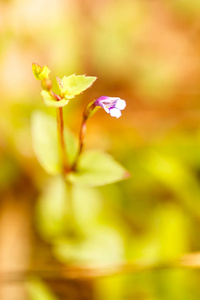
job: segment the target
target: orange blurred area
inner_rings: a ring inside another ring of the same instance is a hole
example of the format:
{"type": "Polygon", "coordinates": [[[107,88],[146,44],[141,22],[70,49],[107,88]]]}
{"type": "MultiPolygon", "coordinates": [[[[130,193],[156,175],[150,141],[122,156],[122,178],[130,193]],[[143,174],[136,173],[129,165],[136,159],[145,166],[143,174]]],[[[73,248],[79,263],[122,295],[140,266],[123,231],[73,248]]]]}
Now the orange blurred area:
{"type": "Polygon", "coordinates": [[[0,5],[0,148],[0,300],[51,300],[74,299],[123,300],[127,299],[156,300],[174,299],[197,300],[200,296],[199,278],[200,224],[200,112],[200,0],[194,0],[42,0],[1,0],[0,5]],[[121,182],[91,189],[79,188],[73,191],[73,207],[78,223],[77,237],[70,226],[73,218],[70,214],[70,197],[61,180],[50,176],[40,166],[33,149],[31,131],[31,122],[33,111],[40,110],[56,118],[56,108],[46,106],[41,96],[41,85],[32,74],[32,62],[49,66],[54,91],[58,91],[56,77],[73,74],[99,77],[97,81],[88,89],[72,100],[64,109],[64,123],[78,137],[84,109],[88,103],[103,95],[124,99],[127,105],[119,119],[113,118],[101,108],[88,122],[85,149],[99,149],[110,154],[127,169],[132,177],[121,182]],[[186,256],[187,264],[175,264],[186,256]]]}

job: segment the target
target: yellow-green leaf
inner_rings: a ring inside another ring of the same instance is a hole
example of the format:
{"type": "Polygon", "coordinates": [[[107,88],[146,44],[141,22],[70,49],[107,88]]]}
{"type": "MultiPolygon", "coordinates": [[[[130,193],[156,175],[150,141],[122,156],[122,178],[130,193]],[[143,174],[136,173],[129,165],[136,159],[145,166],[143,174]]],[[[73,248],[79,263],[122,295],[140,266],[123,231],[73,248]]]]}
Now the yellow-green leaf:
{"type": "Polygon", "coordinates": [[[61,95],[61,96],[66,98],[67,99],[72,99],[74,96],[79,94],[91,86],[97,78],[96,77],[81,75],[76,75],[75,74],[68,76],[64,76],[62,80],[59,78],[57,78],[57,80],[59,87],[61,95]]]}
{"type": "Polygon", "coordinates": [[[64,99],[57,101],[56,100],[50,92],[43,90],[42,90],[41,94],[44,100],[44,101],[47,106],[56,107],[63,107],[67,105],[69,101],[69,100],[64,99]]]}
{"type": "Polygon", "coordinates": [[[60,262],[67,263],[73,263],[87,266],[112,266],[117,264],[121,264],[124,260],[125,256],[124,246],[124,242],[122,237],[117,230],[111,227],[103,225],[97,225],[91,227],[87,235],[84,239],[76,241],[71,239],[62,239],[58,240],[54,243],[53,252],[55,256],[60,262]]]}
{"type": "MultiPolygon", "coordinates": [[[[62,170],[59,150],[58,143],[57,128],[56,119],[51,116],[40,111],[35,111],[32,116],[32,136],[33,148],[38,160],[47,173],[54,175],[59,174],[62,170]]],[[[68,157],[69,162],[72,164],[76,156],[77,152],[78,143],[73,134],[65,126],[64,131],[64,135],[66,147],[66,150],[68,157]]]]}
{"type": "Polygon", "coordinates": [[[66,230],[69,220],[67,218],[69,202],[69,191],[67,186],[64,180],[61,176],[55,176],[50,178],[50,179],[44,187],[42,192],[37,202],[36,209],[36,222],[38,231],[45,240],[50,241],[59,237],[63,235],[66,230]]]}
{"type": "MultiPolygon", "coordinates": [[[[71,228],[75,228],[74,221],[76,224],[76,229],[79,233],[79,228],[86,233],[92,225],[92,228],[96,222],[101,210],[101,198],[97,189],[77,186],[71,186],[66,183],[62,176],[55,176],[50,178],[48,182],[44,186],[42,192],[37,200],[36,209],[36,222],[37,228],[43,239],[49,242],[52,242],[66,235],[71,228]],[[73,203],[73,211],[70,204],[73,203]]],[[[70,237],[74,238],[70,233],[70,237]]]]}
{"type": "Polygon", "coordinates": [[[129,174],[124,167],[123,167],[117,162],[109,155],[100,151],[87,151],[82,154],[77,165],[77,171],[67,175],[68,180],[75,184],[83,186],[99,186],[116,182],[128,178],[129,174]]]}

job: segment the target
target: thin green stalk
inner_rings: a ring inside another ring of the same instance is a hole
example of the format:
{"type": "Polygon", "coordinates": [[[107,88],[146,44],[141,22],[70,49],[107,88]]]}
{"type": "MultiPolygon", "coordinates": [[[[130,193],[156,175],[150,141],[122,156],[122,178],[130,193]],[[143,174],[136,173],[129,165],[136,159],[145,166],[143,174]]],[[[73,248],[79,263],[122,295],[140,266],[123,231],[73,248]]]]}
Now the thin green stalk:
{"type": "Polygon", "coordinates": [[[100,108],[95,106],[95,100],[88,104],[83,113],[83,117],[80,130],[79,137],[79,147],[77,155],[74,163],[72,167],[72,170],[75,170],[78,162],[79,156],[81,155],[83,148],[85,140],[86,132],[86,123],[89,118],[100,108]]]}
{"type": "Polygon", "coordinates": [[[85,140],[86,132],[86,124],[87,118],[83,117],[83,119],[81,125],[79,136],[79,147],[77,155],[74,163],[72,167],[73,170],[75,170],[78,162],[79,157],[82,152],[85,140]]]}
{"type": "Polygon", "coordinates": [[[86,132],[86,123],[87,119],[83,118],[81,125],[81,127],[79,135],[79,148],[78,155],[79,157],[82,152],[85,140],[86,132]]]}
{"type": "MultiPolygon", "coordinates": [[[[67,157],[65,140],[64,137],[64,126],[63,113],[63,109],[62,107],[58,107],[57,110],[57,123],[58,139],[60,147],[61,155],[62,166],[62,170],[63,174],[66,174],[69,170],[69,165],[67,157]]],[[[58,101],[62,100],[61,99],[61,97],[56,94],[51,90],[51,93],[54,98],[58,101]]]]}

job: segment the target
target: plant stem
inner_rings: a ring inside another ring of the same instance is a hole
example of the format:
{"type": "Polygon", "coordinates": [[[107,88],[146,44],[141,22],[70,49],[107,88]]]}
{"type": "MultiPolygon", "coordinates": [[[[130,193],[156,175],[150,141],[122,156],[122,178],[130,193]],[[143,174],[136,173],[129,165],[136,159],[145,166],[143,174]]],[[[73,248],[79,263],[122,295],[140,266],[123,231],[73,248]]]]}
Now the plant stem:
{"type": "Polygon", "coordinates": [[[80,130],[79,137],[79,149],[74,163],[72,167],[72,170],[75,170],[76,168],[79,157],[82,152],[85,140],[86,132],[86,123],[87,121],[96,111],[98,109],[95,104],[95,101],[92,101],[92,102],[88,104],[83,113],[83,117],[80,130]]]}
{"type": "Polygon", "coordinates": [[[86,119],[83,115],[83,119],[81,125],[79,136],[79,147],[77,155],[74,163],[72,167],[73,170],[77,169],[76,168],[79,157],[82,152],[85,140],[86,130],[86,125],[87,117],[86,119]]]}
{"type": "MultiPolygon", "coordinates": [[[[64,128],[63,113],[63,109],[62,107],[58,107],[57,110],[57,122],[58,138],[60,146],[61,154],[62,168],[63,174],[66,174],[69,170],[69,166],[67,158],[65,141],[64,138],[64,128]]],[[[52,96],[57,100],[55,101],[60,101],[61,99],[61,97],[60,96],[56,94],[51,90],[50,92],[52,96]]]]}
{"type": "Polygon", "coordinates": [[[78,156],[80,156],[81,152],[82,152],[85,140],[86,132],[86,123],[87,119],[83,118],[81,125],[81,127],[79,135],[79,149],[78,156]]]}
{"type": "Polygon", "coordinates": [[[63,112],[62,107],[58,107],[57,110],[57,120],[58,138],[59,140],[61,153],[62,167],[63,174],[66,174],[69,170],[68,162],[66,154],[66,147],[64,137],[64,129],[63,112]]]}

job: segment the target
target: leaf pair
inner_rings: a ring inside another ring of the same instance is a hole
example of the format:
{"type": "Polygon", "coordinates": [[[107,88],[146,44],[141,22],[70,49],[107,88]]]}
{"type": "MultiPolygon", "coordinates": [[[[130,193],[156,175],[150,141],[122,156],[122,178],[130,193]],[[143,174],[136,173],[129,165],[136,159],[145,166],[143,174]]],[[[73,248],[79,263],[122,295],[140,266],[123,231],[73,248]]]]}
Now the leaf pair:
{"type": "MultiPolygon", "coordinates": [[[[89,186],[99,186],[112,183],[127,178],[128,174],[126,170],[109,155],[99,151],[94,150],[85,152],[81,155],[78,161],[76,172],[71,172],[66,176],[66,180],[76,185],[89,186]]],[[[62,171],[62,167],[58,145],[57,128],[56,120],[52,117],[40,111],[33,112],[32,121],[32,135],[34,151],[40,163],[47,173],[54,175],[60,174],[62,171]]],[[[64,135],[68,159],[71,165],[72,165],[76,157],[78,149],[78,141],[70,131],[65,126],[64,135]]]]}
{"type": "Polygon", "coordinates": [[[74,74],[70,76],[64,76],[63,79],[57,78],[57,80],[60,92],[60,100],[56,99],[51,91],[42,90],[41,94],[43,98],[45,103],[47,106],[58,107],[63,107],[68,104],[69,100],[80,94],[82,92],[91,86],[96,79],[96,77],[91,77],[83,75],[79,75],[77,76],[74,74]]]}
{"type": "Polygon", "coordinates": [[[32,66],[32,70],[34,75],[37,80],[41,80],[42,85],[43,89],[41,93],[42,96],[46,105],[48,106],[57,107],[62,107],[68,104],[69,100],[80,94],[82,92],[91,86],[97,78],[92,76],[79,75],[75,75],[75,74],[68,76],[64,76],[62,80],[58,77],[57,76],[57,81],[59,88],[60,92],[59,96],[55,94],[54,93],[51,89],[52,84],[50,78],[49,80],[49,75],[50,71],[48,67],[46,65],[42,67],[38,64],[33,62],[32,66]]]}
{"type": "Polygon", "coordinates": [[[63,79],[57,78],[58,85],[60,90],[60,94],[61,98],[70,99],[74,98],[77,94],[78,95],[85,90],[91,86],[97,78],[96,77],[81,75],[76,75],[75,74],[68,76],[64,76],[63,79]]]}
{"type": "Polygon", "coordinates": [[[53,246],[53,255],[61,262],[66,263],[76,263],[86,265],[103,264],[110,265],[118,263],[122,261],[124,257],[124,241],[122,237],[115,227],[104,223],[101,218],[102,212],[102,199],[98,190],[94,188],[81,187],[75,185],[71,186],[67,185],[64,179],[60,176],[56,176],[51,178],[43,188],[43,190],[37,202],[36,209],[36,220],[37,228],[43,239],[53,246]],[[72,212],[70,203],[73,203],[73,212],[72,212]]]}

